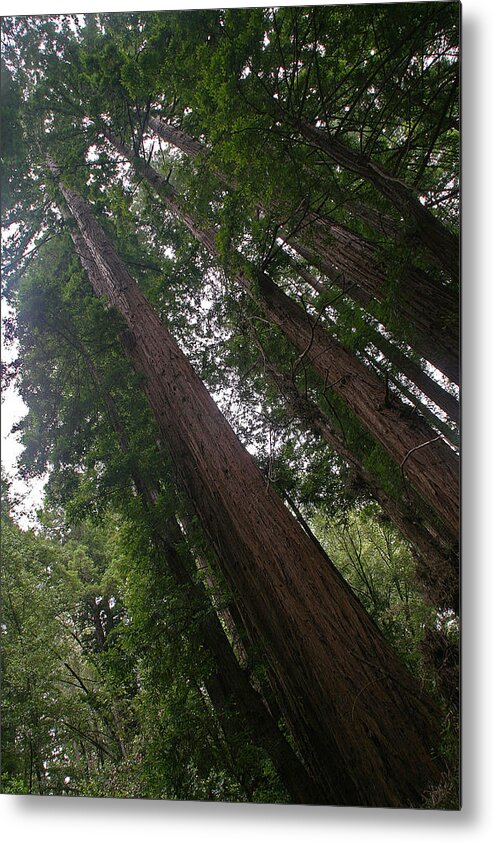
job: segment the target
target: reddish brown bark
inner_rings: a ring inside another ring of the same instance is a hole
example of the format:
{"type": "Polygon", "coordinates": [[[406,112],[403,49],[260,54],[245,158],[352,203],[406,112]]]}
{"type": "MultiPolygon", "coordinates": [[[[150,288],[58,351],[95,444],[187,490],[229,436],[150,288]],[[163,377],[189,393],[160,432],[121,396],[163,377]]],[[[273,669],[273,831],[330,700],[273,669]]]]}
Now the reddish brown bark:
{"type": "Polygon", "coordinates": [[[398,238],[400,230],[399,223],[397,219],[372,207],[356,201],[350,201],[345,206],[353,216],[364,222],[367,227],[389,238],[398,238]]]}
{"type": "MultiPolygon", "coordinates": [[[[406,268],[391,288],[385,268],[380,264],[376,248],[369,242],[340,223],[336,223],[312,212],[307,212],[299,227],[297,235],[281,229],[279,233],[285,241],[310,263],[317,266],[350,297],[365,308],[374,300],[385,302],[391,301],[393,311],[399,313],[404,324],[409,325],[405,337],[418,353],[438,368],[455,383],[459,383],[459,323],[458,319],[459,301],[446,287],[431,280],[417,268],[406,268]]],[[[205,159],[208,153],[205,146],[179,129],[151,117],[149,125],[161,138],[193,157],[205,159]]],[[[235,188],[235,179],[216,171],[216,175],[227,186],[235,188]]]]}
{"type": "Polygon", "coordinates": [[[401,468],[403,477],[408,477],[418,492],[440,516],[456,537],[459,527],[459,503],[458,458],[448,445],[419,417],[412,417],[400,401],[389,395],[384,383],[352,353],[340,345],[269,278],[264,275],[260,281],[260,296],[263,310],[273,322],[279,325],[286,336],[321,376],[325,385],[342,397],[358,418],[401,468]]]}
{"type": "MultiPolygon", "coordinates": [[[[271,715],[260,695],[250,683],[247,673],[238,662],[216,613],[210,610],[198,622],[204,648],[212,655],[215,668],[211,674],[205,677],[204,682],[227,738],[231,739],[233,756],[243,743],[246,731],[252,741],[269,755],[290,798],[295,803],[312,804],[323,803],[323,797],[316,782],[310,777],[271,715]]],[[[207,604],[207,598],[204,590],[193,578],[191,571],[191,560],[184,549],[182,536],[177,522],[168,519],[164,525],[154,527],[154,538],[157,547],[161,549],[167,567],[176,583],[186,591],[188,600],[202,612],[207,604]]]]}
{"type": "Polygon", "coordinates": [[[400,316],[401,324],[408,325],[402,336],[421,356],[430,362],[455,383],[459,383],[460,368],[459,351],[459,299],[449,289],[430,280],[425,273],[416,268],[405,269],[394,284],[390,283],[383,267],[379,262],[376,248],[362,237],[341,224],[330,222],[309,214],[303,237],[286,236],[285,241],[295,249],[305,260],[319,268],[331,281],[361,306],[371,310],[374,301],[389,303],[400,316]]]}
{"type": "MultiPolygon", "coordinates": [[[[395,368],[395,370],[402,374],[426,396],[445,412],[449,419],[455,423],[459,423],[460,417],[460,408],[458,400],[425,372],[420,366],[408,357],[376,330],[371,335],[371,342],[395,368]]],[[[418,407],[422,412],[422,402],[420,401],[418,407]]]]}
{"type": "MultiPolygon", "coordinates": [[[[458,459],[452,450],[420,418],[410,418],[406,409],[395,397],[390,400],[384,383],[351,352],[342,346],[289,297],[264,273],[253,270],[254,284],[241,270],[236,276],[239,284],[258,302],[270,321],[279,326],[289,340],[311,364],[323,379],[325,387],[331,388],[342,398],[401,468],[403,477],[407,477],[421,495],[457,536],[459,525],[458,459]]],[[[207,250],[220,260],[213,230],[200,228],[192,216],[184,210],[174,190],[163,177],[141,158],[137,158],[113,136],[108,134],[115,148],[128,158],[162,198],[169,209],[207,250]]],[[[248,270],[252,269],[239,254],[239,259],[248,270]]]]}
{"type": "MultiPolygon", "coordinates": [[[[202,644],[212,657],[215,669],[204,677],[204,683],[227,740],[231,741],[231,751],[233,758],[243,744],[246,731],[254,743],[268,754],[290,799],[295,803],[311,804],[324,803],[319,787],[309,775],[270,713],[260,694],[251,684],[246,670],[240,666],[219,619],[221,611],[214,613],[204,587],[192,577],[195,566],[176,518],[169,516],[156,522],[153,511],[158,494],[136,470],[132,477],[136,491],[150,516],[152,538],[159,557],[179,588],[186,592],[192,618],[197,615],[202,644]]],[[[103,384],[96,365],[82,343],[72,336],[71,340],[81,354],[124,453],[129,452],[129,440],[111,392],[103,384]]],[[[94,288],[100,285],[94,262],[82,236],[73,229],[71,235],[77,252],[94,288]]],[[[90,608],[93,615],[100,651],[104,646],[106,635],[100,626],[99,607],[91,604],[90,608]]]]}
{"type": "Polygon", "coordinates": [[[411,225],[413,234],[443,267],[455,281],[459,281],[459,238],[449,230],[420,201],[415,190],[367,156],[355,151],[349,146],[331,136],[329,132],[306,123],[298,119],[292,119],[292,124],[307,141],[324,152],[341,167],[360,176],[373,185],[400,213],[406,225],[411,225]]]}
{"type": "Polygon", "coordinates": [[[408,399],[410,403],[416,407],[420,414],[432,427],[442,434],[444,439],[454,448],[458,448],[460,440],[459,433],[451,427],[439,417],[425,404],[391,371],[390,371],[383,365],[381,360],[377,359],[370,353],[365,351],[364,356],[368,361],[376,370],[381,372],[381,376],[385,378],[389,383],[393,383],[400,393],[408,399]]]}
{"type": "MultiPolygon", "coordinates": [[[[393,364],[398,372],[402,374],[426,396],[445,412],[452,421],[458,423],[460,416],[460,410],[458,400],[425,372],[420,366],[384,336],[382,332],[367,323],[365,328],[368,334],[368,340],[389,362],[393,364]]],[[[287,255],[287,260],[296,272],[318,293],[327,293],[327,285],[314,276],[307,268],[287,255]]],[[[330,302],[330,306],[337,310],[340,309],[339,295],[336,293],[330,302]]],[[[366,309],[370,300],[365,297],[359,296],[361,305],[366,309]]],[[[348,295],[351,297],[351,290],[348,295]]]]}
{"type": "Polygon", "coordinates": [[[161,137],[165,142],[170,144],[184,152],[188,155],[195,158],[206,158],[207,154],[207,149],[204,144],[194,138],[178,128],[172,125],[150,116],[148,123],[149,127],[161,137]]]}
{"type": "Polygon", "coordinates": [[[419,559],[418,571],[420,580],[424,584],[427,597],[440,609],[452,608],[457,612],[459,608],[459,567],[457,554],[451,546],[447,546],[436,535],[432,535],[415,507],[411,505],[411,500],[397,502],[388,495],[375,475],[364,466],[362,462],[347,445],[340,434],[331,425],[328,419],[316,404],[300,393],[292,379],[287,376],[271,361],[265,360],[265,369],[284,397],[287,405],[295,417],[299,419],[305,427],[326,441],[344,460],[353,469],[358,480],[367,490],[383,511],[414,549],[419,559]]]}
{"type": "Polygon", "coordinates": [[[336,570],[329,565],[265,481],[176,344],[146,300],[93,217],[86,201],[61,185],[64,196],[91,253],[98,272],[97,292],[106,296],[128,324],[130,354],[145,379],[145,391],[159,427],[168,444],[179,483],[194,506],[205,533],[220,559],[226,580],[240,600],[249,623],[260,635],[279,689],[281,706],[300,748],[328,803],[402,806],[418,799],[439,774],[429,751],[437,737],[438,714],[390,648],[336,570]]]}

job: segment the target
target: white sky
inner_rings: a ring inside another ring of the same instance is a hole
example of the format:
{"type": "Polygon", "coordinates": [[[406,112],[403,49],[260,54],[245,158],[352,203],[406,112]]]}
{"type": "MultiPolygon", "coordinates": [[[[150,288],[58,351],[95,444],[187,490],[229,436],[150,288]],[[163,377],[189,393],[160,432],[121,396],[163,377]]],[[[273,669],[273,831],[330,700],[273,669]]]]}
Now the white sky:
{"type": "Polygon", "coordinates": [[[17,441],[18,437],[10,432],[13,424],[17,422],[22,418],[26,411],[25,405],[20,397],[16,392],[12,385],[4,393],[1,411],[2,430],[1,439],[1,453],[2,463],[5,469],[10,473],[14,470],[16,461],[22,449],[21,444],[17,441]]]}
{"type": "MultiPolygon", "coordinates": [[[[46,479],[36,480],[29,483],[24,482],[16,477],[16,462],[22,451],[22,446],[19,440],[19,435],[11,433],[12,427],[27,413],[27,408],[12,384],[2,395],[1,414],[1,459],[2,465],[12,482],[12,488],[16,496],[21,497],[21,504],[13,513],[23,529],[34,526],[36,522],[35,511],[42,504],[43,490],[46,479]]],[[[4,344],[4,338],[2,329],[1,355],[3,361],[7,362],[15,357],[15,348],[6,348],[4,344]]],[[[2,319],[7,316],[9,310],[2,301],[2,319]]]]}

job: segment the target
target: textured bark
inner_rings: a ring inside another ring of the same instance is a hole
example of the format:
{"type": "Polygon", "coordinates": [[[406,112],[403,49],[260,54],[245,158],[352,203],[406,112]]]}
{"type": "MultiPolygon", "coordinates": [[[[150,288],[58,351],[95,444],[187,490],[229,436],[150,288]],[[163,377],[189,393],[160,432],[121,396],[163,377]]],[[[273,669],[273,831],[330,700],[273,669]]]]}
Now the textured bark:
{"type": "Polygon", "coordinates": [[[202,143],[178,128],[153,117],[150,117],[148,123],[149,127],[162,138],[165,142],[170,144],[184,152],[191,157],[205,159],[207,156],[207,147],[202,143]]]}
{"type": "Polygon", "coordinates": [[[290,298],[265,275],[259,279],[260,298],[263,310],[273,322],[279,325],[286,336],[324,380],[325,387],[330,388],[341,397],[400,467],[403,477],[407,477],[421,496],[445,522],[455,536],[458,532],[460,515],[459,502],[458,460],[456,455],[432,429],[420,418],[412,415],[402,403],[388,393],[384,383],[352,353],[338,343],[290,298]]]}
{"type": "MultiPolygon", "coordinates": [[[[460,406],[458,400],[425,372],[420,366],[408,357],[376,330],[371,335],[371,342],[397,370],[402,374],[438,407],[444,411],[451,421],[458,424],[460,420],[460,406]]],[[[421,411],[422,402],[418,404],[421,411]]]]}
{"type": "Polygon", "coordinates": [[[194,217],[188,213],[172,185],[142,158],[136,155],[127,147],[111,132],[107,129],[105,133],[107,138],[118,152],[132,164],[136,172],[140,174],[163,200],[167,208],[210,253],[218,258],[218,253],[216,245],[216,232],[212,229],[205,229],[199,226],[194,217]]]}
{"type": "Polygon", "coordinates": [[[398,238],[399,236],[401,227],[397,219],[372,207],[360,202],[354,201],[349,201],[345,206],[351,214],[363,222],[370,228],[389,238],[398,238]]]}
{"type": "MultiPolygon", "coordinates": [[[[380,332],[369,324],[365,324],[369,341],[402,374],[445,413],[453,422],[458,423],[460,418],[460,407],[457,399],[432,378],[416,363],[380,332]]],[[[327,293],[327,285],[316,277],[296,260],[287,255],[288,261],[295,271],[318,293],[327,293]]],[[[337,294],[329,305],[339,311],[339,297],[337,294]]],[[[365,296],[360,296],[360,305],[366,309],[370,299],[365,296]]],[[[349,297],[354,297],[349,290],[349,297]]]]}
{"type": "MultiPolygon", "coordinates": [[[[279,231],[285,242],[312,264],[317,266],[352,299],[366,308],[374,300],[386,303],[391,295],[392,308],[409,327],[405,337],[417,352],[450,378],[455,383],[459,383],[459,322],[458,318],[459,300],[447,288],[431,280],[418,268],[405,269],[391,291],[386,272],[379,263],[377,249],[369,242],[340,223],[336,223],[312,212],[306,212],[296,236],[285,229],[279,231]]],[[[208,152],[205,146],[182,131],[151,117],[149,125],[161,138],[193,157],[206,160],[208,152]]],[[[215,174],[227,187],[235,189],[235,180],[216,170],[215,174]]]]}
{"type": "MultiPolygon", "coordinates": [[[[220,611],[214,611],[203,587],[193,577],[194,563],[177,520],[171,516],[157,522],[152,514],[158,493],[135,471],[132,478],[135,488],[150,516],[152,538],[160,559],[178,587],[186,593],[189,605],[194,606],[193,613],[200,612],[203,616],[198,621],[202,644],[211,656],[215,665],[214,671],[205,677],[204,683],[230,747],[233,757],[244,742],[246,731],[255,744],[268,754],[291,801],[295,803],[312,804],[325,803],[317,784],[308,774],[270,713],[260,694],[251,684],[246,670],[241,667],[220,622],[220,611]]],[[[74,339],[95,385],[112,427],[118,437],[122,452],[129,453],[129,440],[112,395],[104,386],[94,361],[81,343],[74,339]]],[[[77,231],[72,231],[72,238],[82,264],[86,270],[93,286],[98,284],[95,267],[83,238],[77,231]]],[[[104,636],[99,650],[104,648],[104,636]]]]}
{"type": "MultiPolygon", "coordinates": [[[[240,666],[216,613],[210,609],[198,622],[203,644],[212,657],[215,665],[214,671],[203,680],[218,715],[222,727],[227,737],[231,738],[233,756],[237,746],[243,745],[246,732],[255,744],[267,752],[291,800],[295,803],[312,804],[323,803],[324,799],[315,781],[310,777],[269,712],[262,698],[250,682],[246,671],[240,666]]],[[[161,549],[167,567],[176,583],[184,589],[190,602],[204,611],[209,603],[204,589],[192,578],[190,559],[188,567],[183,549],[183,538],[178,523],[170,518],[160,527],[154,529],[155,544],[161,549]]]]}
{"type": "Polygon", "coordinates": [[[382,377],[394,384],[401,394],[407,398],[411,404],[415,406],[418,411],[429,423],[431,427],[441,433],[446,441],[447,441],[455,448],[459,447],[460,440],[459,433],[451,427],[439,417],[427,406],[403,383],[397,378],[393,372],[387,370],[380,360],[376,359],[372,354],[365,352],[364,355],[375,369],[381,372],[382,377]]]}
{"type": "MultiPolygon", "coordinates": [[[[239,662],[242,667],[247,667],[249,663],[249,656],[238,629],[244,625],[234,604],[235,603],[225,604],[224,599],[211,566],[206,558],[200,553],[194,552],[197,568],[200,572],[205,589],[211,601],[222,624],[226,630],[232,643],[232,647],[239,662]]],[[[185,525],[185,534],[188,538],[188,530],[185,525]]]]}
{"type": "Polygon", "coordinates": [[[412,233],[443,267],[454,280],[459,281],[459,241],[457,236],[448,229],[420,202],[415,190],[367,156],[360,153],[333,137],[328,132],[297,119],[291,119],[283,111],[283,117],[289,121],[309,143],[323,151],[340,166],[370,182],[400,213],[406,225],[413,225],[412,233]]]}
{"type": "Polygon", "coordinates": [[[310,263],[319,267],[330,280],[360,305],[371,310],[374,301],[389,303],[407,329],[403,333],[403,337],[420,355],[430,362],[455,383],[459,382],[460,369],[459,350],[459,298],[447,288],[429,279],[424,272],[414,267],[406,268],[394,284],[390,284],[385,270],[379,262],[377,250],[372,244],[343,225],[318,218],[313,214],[307,214],[304,236],[286,236],[285,241],[310,263]]]}
{"type": "Polygon", "coordinates": [[[411,545],[419,559],[418,574],[423,584],[428,598],[439,609],[453,608],[457,612],[459,608],[459,564],[457,552],[449,545],[431,533],[416,508],[412,506],[410,499],[397,501],[391,498],[382,487],[377,477],[363,465],[361,461],[347,445],[340,434],[333,428],[325,415],[315,403],[301,394],[292,379],[286,375],[271,361],[265,360],[265,369],[281,393],[294,417],[298,418],[307,429],[327,442],[332,449],[338,453],[353,470],[359,482],[365,487],[387,516],[411,545]]]}
{"type": "Polygon", "coordinates": [[[280,693],[280,704],[305,759],[328,803],[403,806],[420,799],[425,788],[437,779],[438,769],[430,753],[437,736],[439,717],[431,702],[400,662],[336,570],[329,565],[265,481],[176,344],[146,300],[94,218],[87,203],[67,188],[60,187],[94,260],[100,280],[95,291],[106,288],[106,295],[127,323],[130,336],[129,347],[135,366],[145,376],[145,391],[159,427],[168,444],[179,484],[194,506],[204,531],[221,561],[224,577],[243,605],[248,622],[260,635],[280,693]]]}
{"type": "MultiPolygon", "coordinates": [[[[288,339],[321,376],[325,385],[341,397],[401,468],[403,474],[456,535],[459,528],[459,502],[458,459],[452,450],[421,419],[410,417],[407,409],[395,397],[390,400],[386,388],[374,373],[316,323],[264,273],[255,270],[243,259],[246,269],[253,272],[255,283],[248,279],[244,272],[238,272],[236,278],[239,284],[258,302],[270,321],[279,326],[288,339]]],[[[207,250],[220,261],[213,230],[200,228],[192,216],[184,210],[172,186],[144,160],[137,158],[115,138],[109,134],[109,138],[117,150],[134,164],[137,172],[142,175],[162,198],[169,209],[207,250]]]]}

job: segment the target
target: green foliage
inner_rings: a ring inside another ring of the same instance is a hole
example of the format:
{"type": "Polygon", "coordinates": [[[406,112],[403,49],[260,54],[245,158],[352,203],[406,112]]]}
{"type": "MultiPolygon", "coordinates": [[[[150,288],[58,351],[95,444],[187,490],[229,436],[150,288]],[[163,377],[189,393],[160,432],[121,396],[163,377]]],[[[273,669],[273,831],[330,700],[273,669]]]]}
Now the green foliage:
{"type": "Polygon", "coordinates": [[[326,520],[319,514],[312,522],[330,557],[350,584],[362,602],[403,658],[415,672],[423,673],[420,645],[424,638],[427,629],[432,628],[436,621],[436,613],[431,606],[425,603],[416,585],[413,560],[408,547],[389,522],[379,516],[377,508],[371,505],[359,510],[349,511],[344,519],[338,517],[326,520]]]}
{"type": "MultiPolygon", "coordinates": [[[[77,563],[71,556],[69,548],[29,532],[22,532],[14,524],[4,523],[2,530],[2,585],[3,605],[2,648],[3,706],[2,751],[5,791],[65,794],[77,790],[77,781],[84,774],[83,758],[98,748],[100,764],[104,753],[111,755],[115,749],[113,726],[104,711],[104,693],[96,664],[92,661],[83,638],[87,631],[89,596],[77,574],[77,563]]],[[[95,607],[99,590],[93,578],[91,596],[95,607]]]]}

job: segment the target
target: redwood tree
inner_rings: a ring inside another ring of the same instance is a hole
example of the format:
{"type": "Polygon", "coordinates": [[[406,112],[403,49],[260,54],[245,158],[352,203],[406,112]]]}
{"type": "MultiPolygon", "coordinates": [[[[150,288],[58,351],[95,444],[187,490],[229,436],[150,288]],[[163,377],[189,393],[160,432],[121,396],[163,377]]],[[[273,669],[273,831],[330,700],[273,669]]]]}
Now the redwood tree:
{"type": "MultiPolygon", "coordinates": [[[[390,295],[392,299],[392,309],[398,313],[400,327],[407,326],[407,338],[421,355],[436,366],[454,382],[459,383],[459,352],[458,309],[456,297],[443,285],[432,281],[423,271],[409,266],[403,270],[395,289],[390,293],[391,285],[386,273],[385,264],[381,264],[376,247],[345,225],[302,207],[290,222],[279,227],[279,236],[302,257],[322,270],[333,285],[338,287],[359,304],[370,309],[374,301],[385,302],[390,295]]],[[[166,142],[202,161],[207,158],[207,148],[182,130],[150,116],[149,127],[166,142]]],[[[215,173],[229,189],[234,189],[235,181],[233,177],[229,179],[221,172],[215,173]]],[[[267,211],[259,206],[264,215],[267,211]]],[[[276,214],[275,206],[270,212],[276,214]]]]}
{"type": "MultiPolygon", "coordinates": [[[[384,383],[349,350],[340,345],[323,327],[317,318],[307,313],[264,272],[251,267],[241,255],[236,256],[240,268],[236,272],[236,281],[256,299],[269,319],[278,326],[303,357],[307,359],[323,379],[324,387],[328,387],[343,398],[361,421],[398,464],[404,477],[408,477],[416,489],[442,519],[455,537],[459,532],[458,458],[449,446],[420,417],[412,418],[397,398],[389,395],[384,383]]],[[[215,230],[201,228],[191,213],[187,211],[173,187],[153,167],[122,144],[111,132],[106,132],[117,150],[135,165],[136,171],[143,176],[163,199],[167,207],[208,251],[219,258],[215,230]]]]}
{"type": "Polygon", "coordinates": [[[83,198],[61,183],[60,189],[96,266],[96,294],[106,296],[127,324],[126,350],[145,378],[144,389],[175,466],[177,480],[193,506],[221,564],[226,579],[235,592],[247,625],[257,632],[263,643],[279,694],[279,702],[306,763],[317,780],[328,803],[399,806],[413,801],[439,774],[430,752],[436,739],[438,720],[433,706],[400,663],[338,573],[295,522],[242,446],[167,330],[163,326],[117,254],[83,198]]]}

